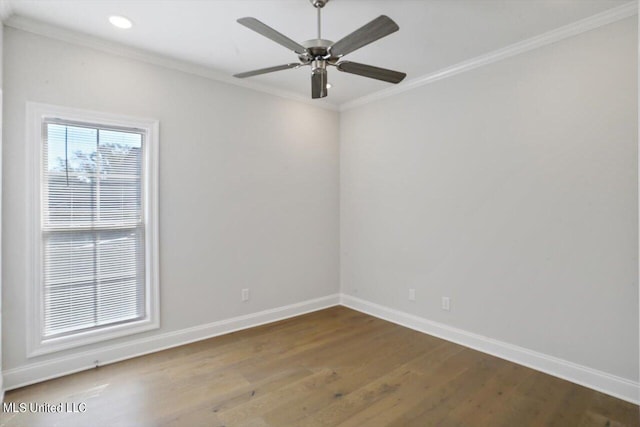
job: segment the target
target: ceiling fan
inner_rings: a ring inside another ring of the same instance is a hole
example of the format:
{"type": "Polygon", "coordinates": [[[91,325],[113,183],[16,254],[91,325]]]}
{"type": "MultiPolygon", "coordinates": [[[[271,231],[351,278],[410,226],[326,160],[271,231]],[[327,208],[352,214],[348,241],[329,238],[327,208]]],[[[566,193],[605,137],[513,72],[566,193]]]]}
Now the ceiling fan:
{"type": "Polygon", "coordinates": [[[321,38],[321,10],[329,0],[309,0],[317,10],[317,38],[298,43],[270,27],[253,17],[240,18],[236,21],[246,27],[291,50],[298,55],[299,62],[276,66],[235,74],[234,77],[244,78],[272,72],[305,66],[311,66],[311,86],[312,98],[322,98],[328,96],[327,77],[327,66],[334,66],[340,71],[397,84],[407,77],[405,73],[349,61],[343,61],[342,57],[358,49],[399,30],[399,26],[389,17],[382,15],[336,42],[321,38]]]}

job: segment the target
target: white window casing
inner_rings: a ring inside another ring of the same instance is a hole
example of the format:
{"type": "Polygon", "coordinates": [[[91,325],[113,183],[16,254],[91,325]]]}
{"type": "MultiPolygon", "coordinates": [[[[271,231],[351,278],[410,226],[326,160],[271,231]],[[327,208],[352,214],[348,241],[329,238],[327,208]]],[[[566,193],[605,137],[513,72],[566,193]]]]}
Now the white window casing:
{"type": "Polygon", "coordinates": [[[26,177],[29,255],[27,264],[27,356],[31,357],[159,328],[158,225],[158,121],[29,102],[27,106],[27,154],[26,177]]]}

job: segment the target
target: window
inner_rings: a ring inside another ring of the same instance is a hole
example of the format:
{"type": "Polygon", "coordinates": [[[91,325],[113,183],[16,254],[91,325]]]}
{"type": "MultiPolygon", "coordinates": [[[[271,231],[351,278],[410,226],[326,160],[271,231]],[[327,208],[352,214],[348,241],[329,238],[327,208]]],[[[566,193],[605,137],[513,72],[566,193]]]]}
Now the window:
{"type": "Polygon", "coordinates": [[[34,356],[151,329],[158,327],[157,232],[157,121],[141,120],[38,104],[29,104],[31,159],[34,165],[31,184],[33,224],[32,289],[28,313],[30,329],[29,355],[34,356]]]}

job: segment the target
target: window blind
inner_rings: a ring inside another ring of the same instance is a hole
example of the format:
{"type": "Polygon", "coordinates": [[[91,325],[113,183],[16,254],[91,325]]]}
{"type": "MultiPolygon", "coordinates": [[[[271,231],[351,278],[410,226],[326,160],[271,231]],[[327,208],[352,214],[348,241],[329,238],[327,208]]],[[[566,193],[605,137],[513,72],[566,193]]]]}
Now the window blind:
{"type": "Polygon", "coordinates": [[[42,195],[42,259],[43,307],[42,338],[50,338],[137,320],[145,317],[145,245],[143,161],[144,132],[133,129],[119,129],[47,119],[43,124],[42,195]]]}

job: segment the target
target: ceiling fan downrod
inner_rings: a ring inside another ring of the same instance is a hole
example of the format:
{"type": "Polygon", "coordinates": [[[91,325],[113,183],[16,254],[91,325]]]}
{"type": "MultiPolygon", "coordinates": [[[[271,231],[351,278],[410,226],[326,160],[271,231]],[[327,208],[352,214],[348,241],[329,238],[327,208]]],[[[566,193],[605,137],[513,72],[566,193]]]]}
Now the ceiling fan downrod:
{"type": "Polygon", "coordinates": [[[321,38],[321,10],[326,4],[329,0],[310,0],[311,4],[317,9],[317,39],[320,40],[321,38]]]}

